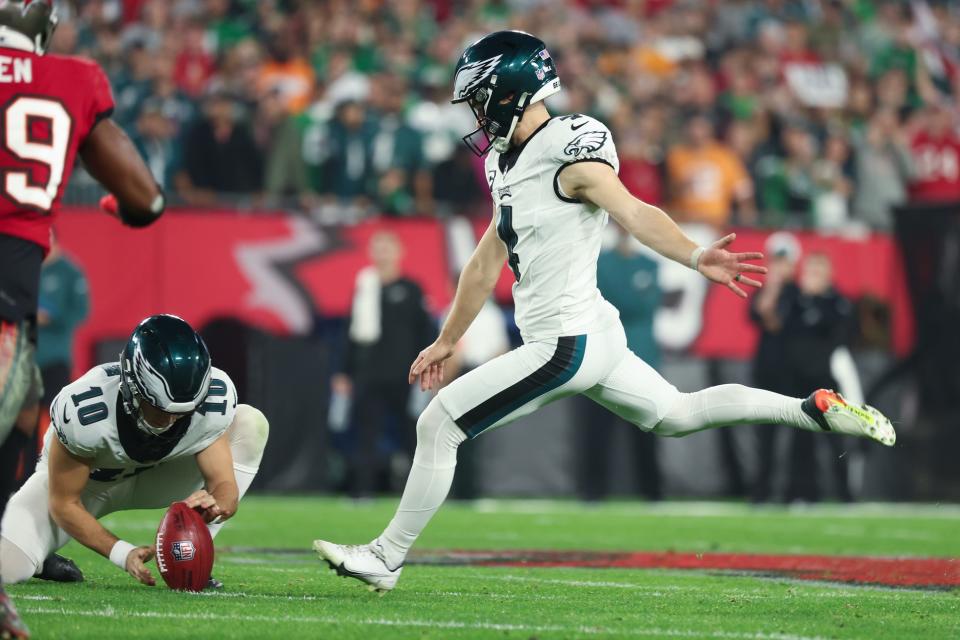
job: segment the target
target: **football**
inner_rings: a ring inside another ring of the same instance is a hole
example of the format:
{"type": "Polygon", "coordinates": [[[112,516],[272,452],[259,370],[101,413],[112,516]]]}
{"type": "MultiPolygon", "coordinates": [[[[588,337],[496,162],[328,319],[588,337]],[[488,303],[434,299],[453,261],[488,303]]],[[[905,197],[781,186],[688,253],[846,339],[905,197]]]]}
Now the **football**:
{"type": "Polygon", "coordinates": [[[198,592],[204,589],[210,577],[214,560],[214,548],[211,535],[201,515],[181,502],[173,502],[161,521],[156,535],[156,560],[161,576],[170,589],[192,591],[198,592]]]}

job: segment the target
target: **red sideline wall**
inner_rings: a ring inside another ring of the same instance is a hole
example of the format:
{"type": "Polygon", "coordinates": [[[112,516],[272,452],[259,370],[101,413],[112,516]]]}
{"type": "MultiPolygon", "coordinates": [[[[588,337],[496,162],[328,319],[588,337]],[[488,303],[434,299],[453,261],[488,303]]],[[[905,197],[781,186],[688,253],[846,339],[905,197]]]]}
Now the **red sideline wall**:
{"type": "MultiPolygon", "coordinates": [[[[315,315],[340,316],[348,315],[355,275],[367,262],[366,245],[371,235],[382,228],[395,232],[405,246],[404,271],[425,289],[431,308],[439,314],[451,302],[454,284],[450,279],[443,223],[428,219],[371,221],[353,227],[319,228],[293,216],[186,210],[171,210],[156,227],[135,231],[93,209],[68,209],[59,216],[56,225],[63,249],[79,263],[90,281],[92,315],[78,332],[75,348],[75,374],[92,367],[92,348],[97,340],[126,337],[139,320],[154,313],[177,313],[198,327],[216,317],[233,316],[260,328],[282,334],[302,332],[315,315]]],[[[900,354],[908,350],[912,339],[912,321],[897,250],[891,239],[880,235],[860,242],[800,234],[805,251],[822,250],[834,259],[838,289],[855,298],[868,293],[890,303],[894,313],[895,347],[900,354]]],[[[757,336],[748,320],[746,303],[720,287],[713,287],[703,304],[704,326],[692,349],[704,357],[750,358],[757,336]]],[[[742,231],[735,246],[741,251],[762,250],[767,232],[742,231]]],[[[508,303],[512,276],[506,269],[497,289],[498,300],[508,303]]]]}

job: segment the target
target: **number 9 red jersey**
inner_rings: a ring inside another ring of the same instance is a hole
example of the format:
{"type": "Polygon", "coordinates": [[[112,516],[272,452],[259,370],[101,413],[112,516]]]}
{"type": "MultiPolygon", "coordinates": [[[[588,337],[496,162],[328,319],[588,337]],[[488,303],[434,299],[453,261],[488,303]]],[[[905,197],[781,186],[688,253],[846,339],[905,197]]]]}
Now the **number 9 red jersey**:
{"type": "Polygon", "coordinates": [[[97,123],[111,114],[114,106],[109,83],[104,73],[95,62],[81,58],[52,55],[37,55],[30,51],[5,46],[0,48],[0,233],[25,239],[48,250],[50,228],[75,162],[77,151],[97,123]]]}

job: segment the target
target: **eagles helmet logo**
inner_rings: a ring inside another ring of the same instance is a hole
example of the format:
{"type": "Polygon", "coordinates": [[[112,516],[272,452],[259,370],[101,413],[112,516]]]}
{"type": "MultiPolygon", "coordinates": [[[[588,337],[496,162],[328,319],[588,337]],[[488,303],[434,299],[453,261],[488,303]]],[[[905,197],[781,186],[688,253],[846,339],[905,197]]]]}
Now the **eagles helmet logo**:
{"type": "Polygon", "coordinates": [[[578,157],[582,154],[596,151],[602,147],[605,143],[607,138],[607,133],[604,131],[589,131],[581,134],[567,144],[564,150],[565,154],[578,157]]]}
{"type": "Polygon", "coordinates": [[[503,56],[500,54],[490,58],[465,65],[458,72],[455,79],[454,93],[457,100],[461,100],[467,97],[492,73],[503,56]]]}

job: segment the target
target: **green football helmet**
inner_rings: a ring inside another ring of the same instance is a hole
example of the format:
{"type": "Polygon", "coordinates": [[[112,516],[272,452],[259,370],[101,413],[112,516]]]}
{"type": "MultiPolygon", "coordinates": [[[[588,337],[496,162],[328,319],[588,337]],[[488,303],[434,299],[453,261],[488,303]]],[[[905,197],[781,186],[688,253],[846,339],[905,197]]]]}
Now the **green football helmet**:
{"type": "Polygon", "coordinates": [[[501,153],[509,148],[512,134],[526,107],[560,91],[561,85],[554,63],[543,41],[527,33],[519,31],[499,31],[488,35],[468,47],[459,59],[455,73],[453,103],[467,102],[477,117],[478,128],[462,138],[466,145],[476,154],[482,156],[493,146],[501,153]]]}
{"type": "Polygon", "coordinates": [[[143,320],[135,329],[120,355],[121,382],[120,386],[123,408],[134,419],[140,429],[152,435],[159,435],[168,429],[152,426],[143,416],[142,403],[147,402],[166,413],[186,415],[193,412],[202,404],[209,390],[212,368],[210,355],[204,342],[186,321],[171,315],[156,315],[143,320]]]}
{"type": "Polygon", "coordinates": [[[0,41],[10,32],[26,36],[33,45],[36,53],[42,56],[47,50],[58,22],[52,0],[0,0],[0,41]]]}

